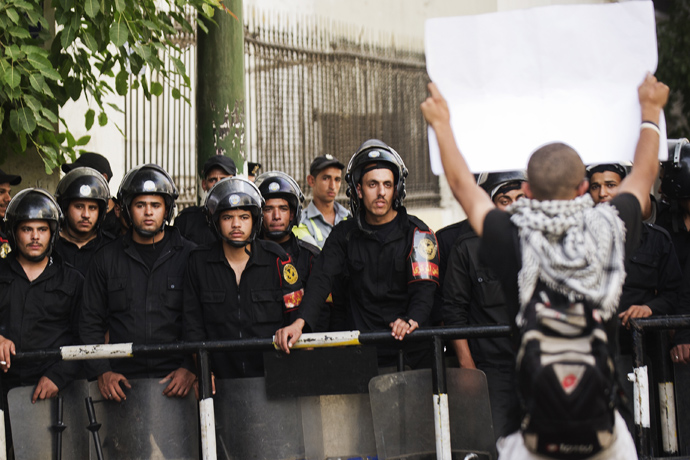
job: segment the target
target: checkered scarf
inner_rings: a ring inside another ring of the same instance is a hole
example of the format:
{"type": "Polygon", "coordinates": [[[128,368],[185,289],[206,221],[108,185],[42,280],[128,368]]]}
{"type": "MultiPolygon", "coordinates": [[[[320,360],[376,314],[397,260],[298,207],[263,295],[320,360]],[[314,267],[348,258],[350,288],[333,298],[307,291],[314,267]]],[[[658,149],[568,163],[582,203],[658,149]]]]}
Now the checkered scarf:
{"type": "Polygon", "coordinates": [[[604,204],[595,207],[590,195],[586,194],[573,200],[539,201],[528,199],[517,200],[508,210],[511,215],[511,221],[518,227],[522,257],[522,267],[518,275],[518,281],[521,310],[516,321],[521,324],[522,310],[530,302],[539,279],[556,292],[566,295],[573,301],[585,299],[597,305],[604,320],[611,318],[616,311],[625,278],[624,259],[625,228],[614,207],[604,204]]]}

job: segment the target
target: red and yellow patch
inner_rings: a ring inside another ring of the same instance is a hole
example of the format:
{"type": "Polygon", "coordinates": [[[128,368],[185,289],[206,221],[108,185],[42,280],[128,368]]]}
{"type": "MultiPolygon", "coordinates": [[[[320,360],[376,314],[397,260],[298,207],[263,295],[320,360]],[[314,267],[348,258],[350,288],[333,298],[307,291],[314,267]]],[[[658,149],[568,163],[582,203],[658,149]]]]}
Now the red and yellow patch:
{"type": "Polygon", "coordinates": [[[419,279],[430,279],[437,280],[439,277],[439,268],[437,264],[430,262],[412,262],[412,273],[414,278],[419,279]]]}
{"type": "Polygon", "coordinates": [[[286,311],[292,310],[296,308],[300,305],[304,294],[304,290],[300,288],[300,290],[292,292],[283,296],[283,299],[286,311]]]}

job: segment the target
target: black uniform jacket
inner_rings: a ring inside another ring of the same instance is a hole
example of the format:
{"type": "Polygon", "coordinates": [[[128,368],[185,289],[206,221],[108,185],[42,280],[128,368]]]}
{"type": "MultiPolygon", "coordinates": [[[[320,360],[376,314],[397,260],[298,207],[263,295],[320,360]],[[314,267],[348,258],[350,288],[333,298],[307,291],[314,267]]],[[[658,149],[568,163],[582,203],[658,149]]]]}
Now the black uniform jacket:
{"type": "MultiPolygon", "coordinates": [[[[78,317],[84,279],[78,271],[65,265],[57,254],[52,255],[48,265],[38,278],[31,283],[13,253],[5,259],[0,259],[0,334],[14,342],[17,352],[59,347],[78,343],[78,317]]],[[[10,369],[3,379],[5,389],[21,385],[35,385],[44,374],[61,390],[76,377],[81,367],[81,363],[77,361],[32,362],[12,363],[10,369]]]]}
{"type": "MultiPolygon", "coordinates": [[[[109,331],[109,343],[126,343],[147,344],[176,342],[182,340],[182,310],[184,273],[189,255],[195,245],[182,237],[177,229],[167,226],[165,232],[170,232],[170,238],[151,271],[141,258],[132,241],[131,232],[102,247],[95,255],[85,281],[83,303],[80,322],[80,331],[83,344],[103,344],[105,333],[109,331]]],[[[129,378],[153,378],[162,377],[183,365],[183,356],[168,356],[157,358],[132,358],[89,361],[86,367],[90,378],[111,370],[122,374],[129,378]]],[[[190,359],[185,359],[184,368],[193,369],[193,364],[190,359]]]]}
{"type": "MultiPolygon", "coordinates": [[[[447,271],[443,288],[443,312],[444,324],[448,326],[511,324],[514,319],[510,317],[500,281],[493,271],[479,258],[480,238],[471,230],[457,239],[448,257],[447,271]]],[[[499,366],[514,366],[515,354],[512,340],[508,337],[492,337],[479,339],[469,339],[469,345],[473,359],[478,366],[490,365],[499,366]]]]}
{"type": "Polygon", "coordinates": [[[97,237],[90,241],[80,248],[75,244],[61,237],[58,238],[55,247],[55,252],[61,255],[64,261],[74,267],[84,276],[86,276],[87,270],[94,255],[98,249],[115,238],[110,235],[99,231],[97,237]]]}
{"type": "Polygon", "coordinates": [[[212,244],[218,240],[214,230],[210,227],[202,206],[191,206],[182,210],[176,217],[174,222],[174,226],[179,229],[183,236],[200,246],[212,244]]]}
{"type": "MultiPolygon", "coordinates": [[[[277,243],[256,239],[251,245],[251,254],[237,285],[236,275],[225,257],[221,241],[217,241],[214,245],[198,247],[190,255],[184,286],[184,307],[185,341],[194,341],[263,338],[271,338],[276,330],[290,323],[302,299],[303,291],[297,270],[290,257],[277,243]]],[[[227,378],[263,376],[263,361],[262,352],[211,353],[212,370],[217,378],[227,378]]]]}
{"type": "Polygon", "coordinates": [[[356,218],[340,222],[334,227],[314,265],[300,313],[309,327],[313,329],[320,315],[320,310],[332,289],[334,281],[345,273],[349,276],[348,298],[352,326],[362,331],[383,330],[390,329],[389,324],[399,318],[411,318],[423,326],[427,324],[432,307],[434,294],[438,281],[438,252],[433,234],[421,220],[407,214],[401,206],[393,223],[393,227],[381,242],[376,232],[365,231],[359,228],[356,218]],[[412,270],[416,265],[413,244],[416,230],[429,233],[433,261],[422,261],[434,267],[434,276],[428,279],[415,278],[412,270]]]}

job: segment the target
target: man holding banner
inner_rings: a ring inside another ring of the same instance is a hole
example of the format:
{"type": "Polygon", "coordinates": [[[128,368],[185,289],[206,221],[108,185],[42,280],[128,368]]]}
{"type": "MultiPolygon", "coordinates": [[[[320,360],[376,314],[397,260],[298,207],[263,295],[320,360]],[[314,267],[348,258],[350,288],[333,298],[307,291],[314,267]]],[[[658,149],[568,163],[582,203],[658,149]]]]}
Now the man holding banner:
{"type": "MultiPolygon", "coordinates": [[[[550,143],[538,149],[531,156],[528,165],[528,182],[522,186],[527,198],[519,201],[506,212],[498,210],[485,191],[478,186],[457,146],[450,124],[450,113],[446,102],[434,84],[429,84],[430,96],[421,106],[423,114],[435,133],[444,170],[451,190],[467,214],[471,225],[482,241],[482,251],[503,285],[507,303],[521,327],[531,319],[524,314],[552,307],[547,300],[542,304],[532,296],[546,291],[570,300],[570,310],[593,304],[592,316],[599,322],[611,319],[616,311],[625,275],[623,264],[625,253],[634,250],[634,245],[639,239],[641,208],[649,199],[649,192],[657,176],[660,131],[658,125],[669,89],[649,73],[638,90],[642,122],[631,174],[621,183],[619,194],[607,207],[595,207],[589,194],[584,165],[578,154],[569,146],[561,143],[550,143]],[[609,229],[609,233],[592,234],[597,227],[609,229]]],[[[636,457],[634,443],[620,415],[615,412],[615,425],[605,432],[593,428],[598,438],[588,444],[584,442],[542,444],[546,434],[529,432],[528,427],[499,441],[500,459],[534,459],[536,454],[556,458],[569,458],[566,450],[583,458],[588,451],[598,459],[627,459],[636,457]]],[[[566,394],[578,382],[581,375],[571,375],[559,382],[566,394]]],[[[537,414],[528,414],[524,425],[533,426],[537,414]]],[[[568,437],[567,428],[557,436],[568,437]]]]}

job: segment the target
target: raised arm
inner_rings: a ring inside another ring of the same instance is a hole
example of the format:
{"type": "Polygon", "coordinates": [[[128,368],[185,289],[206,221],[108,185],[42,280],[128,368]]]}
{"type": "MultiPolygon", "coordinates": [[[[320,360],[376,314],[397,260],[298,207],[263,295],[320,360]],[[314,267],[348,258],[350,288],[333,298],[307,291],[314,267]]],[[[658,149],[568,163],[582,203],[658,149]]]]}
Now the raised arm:
{"type": "Polygon", "coordinates": [[[449,112],[447,104],[434,83],[429,83],[428,87],[430,95],[421,105],[422,112],[426,120],[435,132],[438,143],[445,175],[453,194],[464,210],[472,227],[478,235],[482,236],[484,220],[488,212],[495,207],[487,193],[476,184],[474,177],[457,146],[451,129],[449,112]]]}
{"type": "Polygon", "coordinates": [[[659,165],[658,156],[660,136],[652,126],[658,126],[661,112],[668,99],[669,89],[666,85],[660,82],[649,73],[638,89],[638,95],[641,107],[641,120],[643,124],[636,149],[631,173],[621,182],[619,193],[627,192],[636,196],[642,208],[646,209],[650,191],[658,175],[658,169],[659,165]],[[649,124],[645,125],[644,122],[650,122],[655,125],[649,124]]]}

